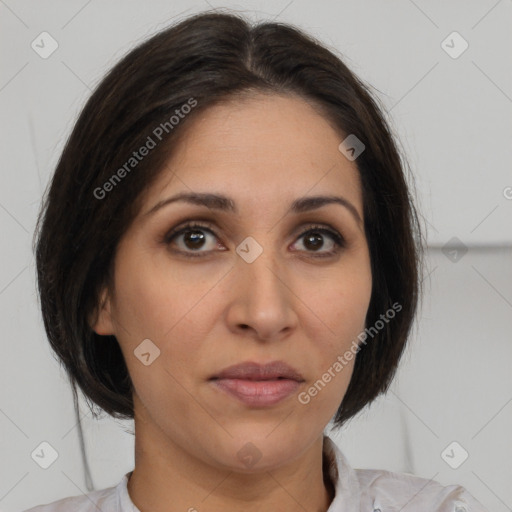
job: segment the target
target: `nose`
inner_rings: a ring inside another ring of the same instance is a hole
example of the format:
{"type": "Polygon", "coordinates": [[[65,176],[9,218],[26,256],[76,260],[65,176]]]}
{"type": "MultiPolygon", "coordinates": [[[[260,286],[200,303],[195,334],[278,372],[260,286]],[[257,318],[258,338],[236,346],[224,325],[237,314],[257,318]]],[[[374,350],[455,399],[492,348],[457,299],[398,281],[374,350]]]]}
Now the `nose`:
{"type": "Polygon", "coordinates": [[[278,264],[275,257],[270,251],[265,250],[250,264],[242,258],[238,258],[232,271],[231,281],[229,289],[230,299],[228,304],[227,319],[229,329],[237,335],[250,333],[255,339],[268,341],[282,339],[290,335],[296,328],[298,321],[296,311],[297,304],[299,300],[293,291],[293,284],[291,274],[283,264],[278,264]]]}

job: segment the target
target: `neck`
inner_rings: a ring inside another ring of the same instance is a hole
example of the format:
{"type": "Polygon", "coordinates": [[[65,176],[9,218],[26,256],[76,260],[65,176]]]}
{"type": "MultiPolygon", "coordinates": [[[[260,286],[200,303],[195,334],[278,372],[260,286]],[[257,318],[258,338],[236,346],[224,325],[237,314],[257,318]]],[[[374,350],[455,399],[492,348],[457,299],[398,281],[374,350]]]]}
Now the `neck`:
{"type": "Polygon", "coordinates": [[[128,483],[128,492],[132,501],[141,512],[168,512],[170,502],[175,510],[225,512],[244,510],[250,512],[272,509],[282,512],[295,512],[299,509],[317,512],[327,512],[335,493],[323,456],[323,435],[314,441],[300,456],[287,464],[266,471],[242,473],[210,464],[192,455],[184,448],[171,440],[152,424],[137,425],[137,418],[135,424],[135,466],[128,483]]]}

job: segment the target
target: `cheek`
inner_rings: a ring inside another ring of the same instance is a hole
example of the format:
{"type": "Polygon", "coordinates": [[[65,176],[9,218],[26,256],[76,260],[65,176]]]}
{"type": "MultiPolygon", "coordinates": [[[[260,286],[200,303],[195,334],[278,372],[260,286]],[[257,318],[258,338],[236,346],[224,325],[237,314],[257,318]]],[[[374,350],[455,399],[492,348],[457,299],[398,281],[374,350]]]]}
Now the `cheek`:
{"type": "Polygon", "coordinates": [[[325,353],[342,350],[344,346],[359,334],[365,327],[365,320],[371,298],[372,288],[371,272],[369,267],[353,266],[355,267],[346,267],[313,289],[309,287],[307,302],[322,321],[327,328],[326,342],[325,353]]]}
{"type": "MultiPolygon", "coordinates": [[[[372,293],[372,283],[370,271],[364,271],[360,269],[351,274],[344,274],[337,283],[332,282],[329,287],[325,287],[322,293],[318,298],[324,304],[324,308],[331,335],[327,337],[328,342],[324,348],[324,353],[327,358],[324,362],[329,368],[335,362],[338,356],[343,355],[349,350],[356,351],[358,341],[358,336],[365,328],[365,321],[372,293]]],[[[346,373],[351,372],[354,362],[353,358],[342,364],[348,366],[346,373]]],[[[347,354],[347,358],[351,358],[351,354],[347,354]]]]}
{"type": "Polygon", "coordinates": [[[312,323],[308,338],[314,341],[314,346],[310,347],[310,360],[315,370],[313,377],[298,399],[304,407],[305,418],[309,418],[313,421],[329,421],[338,408],[346,392],[352,376],[359,343],[358,336],[365,329],[365,320],[371,296],[372,286],[370,264],[341,267],[338,274],[316,286],[313,292],[309,289],[307,304],[321,321],[312,323]]]}
{"type": "Polygon", "coordinates": [[[146,400],[158,401],[181,381],[185,385],[193,374],[193,367],[201,341],[205,339],[209,331],[208,316],[214,310],[210,295],[206,294],[211,285],[200,279],[192,279],[183,272],[176,272],[176,268],[160,258],[148,258],[144,260],[134,252],[130,258],[120,258],[116,266],[116,298],[112,313],[119,325],[118,339],[138,394],[146,400]],[[142,343],[148,338],[157,348],[149,344],[150,349],[159,354],[149,366],[145,366],[136,356],[142,343]],[[154,390],[166,390],[161,393],[157,391],[153,396],[154,390]]]}
{"type": "Polygon", "coordinates": [[[201,299],[205,293],[205,285],[200,278],[190,279],[190,275],[180,270],[179,265],[172,265],[166,255],[160,253],[150,257],[146,254],[132,253],[129,258],[121,256],[116,265],[116,289],[115,314],[131,337],[139,339],[154,338],[162,343],[178,329],[189,311],[200,305],[201,299]]]}

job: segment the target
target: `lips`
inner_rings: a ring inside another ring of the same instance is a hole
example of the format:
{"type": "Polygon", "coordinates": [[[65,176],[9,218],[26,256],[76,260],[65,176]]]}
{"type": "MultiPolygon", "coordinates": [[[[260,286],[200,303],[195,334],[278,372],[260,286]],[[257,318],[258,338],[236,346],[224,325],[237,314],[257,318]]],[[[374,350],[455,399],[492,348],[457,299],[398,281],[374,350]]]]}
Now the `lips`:
{"type": "Polygon", "coordinates": [[[228,367],[223,370],[212,378],[212,380],[223,379],[236,379],[254,381],[259,381],[285,379],[292,380],[299,382],[303,382],[304,378],[297,370],[283,361],[275,361],[267,364],[260,364],[253,362],[246,362],[228,367]]]}
{"type": "Polygon", "coordinates": [[[298,371],[283,361],[277,361],[263,365],[252,362],[247,362],[228,367],[209,380],[214,388],[243,403],[247,406],[260,408],[272,406],[288,398],[298,391],[304,379],[298,371]]]}

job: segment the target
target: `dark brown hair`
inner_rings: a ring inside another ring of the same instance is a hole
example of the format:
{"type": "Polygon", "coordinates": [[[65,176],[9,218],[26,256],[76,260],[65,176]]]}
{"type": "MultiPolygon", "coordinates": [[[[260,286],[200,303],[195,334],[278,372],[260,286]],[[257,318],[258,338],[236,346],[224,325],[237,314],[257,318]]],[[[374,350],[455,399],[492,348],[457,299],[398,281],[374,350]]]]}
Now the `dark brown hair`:
{"type": "Polygon", "coordinates": [[[199,112],[219,103],[255,93],[296,95],[316,106],[343,138],[353,133],[366,147],[355,162],[360,174],[363,192],[365,232],[370,251],[373,288],[365,326],[372,327],[395,302],[403,309],[358,350],[351,382],[333,421],[338,427],[389,388],[414,322],[421,285],[422,251],[420,226],[404,171],[407,167],[381,110],[366,85],[347,68],[338,55],[295,27],[280,23],[262,23],[252,26],[238,15],[202,12],[156,34],[130,52],[111,69],[87,101],[67,141],[44,199],[34,235],[38,289],[45,328],[50,344],[68,373],[76,402],[78,384],[94,414],[94,403],[115,418],[133,418],[132,382],[115,336],[98,336],[91,328],[90,319],[96,315],[102,287],[112,285],[113,265],[117,244],[139,211],[145,190],[153,183],[172,154],[186,128],[199,112]],[[155,128],[167,122],[164,139],[128,172],[125,162],[154,135],[155,128]],[[174,127],[169,119],[193,98],[196,104],[174,127]],[[123,167],[122,180],[113,182],[113,175],[123,167]]]}

